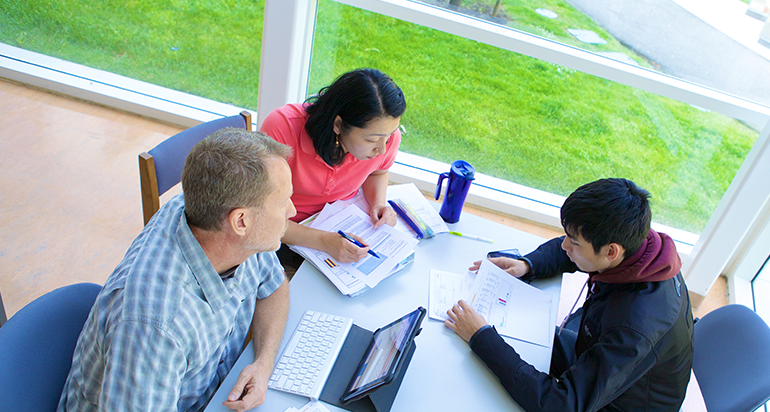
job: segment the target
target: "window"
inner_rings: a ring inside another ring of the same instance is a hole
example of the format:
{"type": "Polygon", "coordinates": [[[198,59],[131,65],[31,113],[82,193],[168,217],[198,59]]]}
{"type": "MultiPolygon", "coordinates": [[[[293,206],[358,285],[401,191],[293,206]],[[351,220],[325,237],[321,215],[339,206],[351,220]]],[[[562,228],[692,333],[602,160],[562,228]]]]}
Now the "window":
{"type": "Polygon", "coordinates": [[[519,30],[627,63],[651,69],[766,105],[770,104],[770,84],[763,79],[770,68],[770,48],[761,45],[763,24],[767,14],[762,11],[764,0],[749,2],[692,2],[684,1],[662,2],[572,0],[568,2],[556,0],[416,0],[422,3],[433,5],[512,29],[519,30]],[[742,73],[740,82],[732,79],[735,73],[742,73]]]}
{"type": "MultiPolygon", "coordinates": [[[[582,184],[604,177],[627,177],[653,193],[653,215],[658,223],[695,234],[701,233],[759,134],[756,128],[727,116],[543,60],[387,16],[327,0],[319,0],[308,93],[313,93],[342,73],[358,67],[374,67],[390,74],[407,95],[408,109],[401,122],[406,128],[401,151],[448,163],[460,158],[470,162],[478,172],[565,197],[582,184]]],[[[571,15],[581,14],[572,8],[571,15]]]]}
{"type": "MultiPolygon", "coordinates": [[[[656,202],[656,227],[674,236],[685,255],[684,271],[690,291],[704,296],[720,273],[734,274],[769,216],[765,206],[770,198],[770,108],[741,93],[728,94],[656,71],[635,54],[628,54],[639,66],[601,55],[604,46],[579,45],[573,35],[558,35],[552,21],[539,32],[530,2],[500,2],[506,13],[529,15],[530,23],[520,17],[509,27],[426,3],[446,4],[446,0],[264,0],[248,5],[231,3],[176,3],[173,7],[193,17],[225,10],[245,14],[249,24],[237,26],[237,35],[216,31],[217,25],[206,26],[220,42],[233,40],[233,50],[251,50],[249,60],[238,63],[206,55],[218,70],[199,70],[204,76],[189,83],[196,84],[251,64],[247,85],[237,81],[233,88],[243,87],[256,93],[258,71],[260,89],[258,123],[272,108],[301,100],[344,71],[361,66],[376,66],[394,77],[407,94],[409,108],[403,120],[407,129],[402,152],[390,174],[393,181],[414,181],[424,190],[430,190],[438,175],[455,158],[470,160],[480,172],[468,198],[477,204],[539,222],[558,226],[558,211],[564,195],[582,183],[608,174],[628,176],[652,191],[656,202]],[[260,66],[255,55],[260,46],[267,63],[260,66]],[[608,160],[596,153],[622,154],[608,160]]],[[[155,98],[151,108],[142,92],[123,109],[145,114],[182,124],[193,124],[236,111],[236,107],[175,92],[173,99],[155,98]]],[[[87,17],[52,17],[46,12],[73,4],[68,0],[50,6],[37,1],[9,9],[30,27],[43,26],[56,47],[64,50],[84,37],[76,24],[68,29],[60,20],[87,21],[87,17]]],[[[136,85],[134,80],[114,76],[108,88],[83,97],[80,91],[104,84],[68,71],[67,76],[80,79],[75,95],[106,104],[101,96],[120,93],[136,85]]],[[[26,82],[42,65],[10,56],[7,46],[0,44],[0,64],[4,76],[26,82]]],[[[144,42],[163,54],[152,61],[175,78],[186,76],[174,63],[173,36],[159,42],[144,42]]],[[[18,20],[8,20],[0,29],[0,39],[36,50],[31,34],[19,29],[18,20]]],[[[747,87],[765,87],[766,70],[755,76],[745,70],[730,79],[747,87]]],[[[541,3],[576,22],[583,22],[575,11],[564,11],[568,4],[554,1],[541,3]]],[[[78,10],[108,19],[101,3],[82,3],[78,10]]],[[[132,58],[91,47],[103,61],[132,58]]],[[[115,25],[97,23],[97,37],[108,38],[115,25]]],[[[750,276],[729,276],[744,281],[740,289],[751,295],[750,276]]],[[[232,101],[244,107],[253,107],[253,94],[232,101]]],[[[139,30],[128,30],[117,37],[145,39],[139,30]]],[[[609,51],[624,51],[622,42],[607,41],[609,51]]],[[[55,61],[45,69],[53,73],[68,62],[55,61]]],[[[148,11],[144,3],[129,2],[126,8],[148,11]]],[[[169,10],[163,8],[152,20],[163,21],[169,10]]],[[[497,0],[477,0],[475,4],[496,6],[497,0]]],[[[180,45],[207,45],[207,41],[196,39],[180,45]]]]}
{"type": "Polygon", "coordinates": [[[264,7],[264,0],[245,2],[210,0],[199,1],[185,0],[170,2],[135,1],[65,0],[55,2],[31,0],[23,2],[3,2],[3,23],[0,27],[0,42],[183,92],[242,107],[256,108],[258,89],[259,63],[264,7]]]}

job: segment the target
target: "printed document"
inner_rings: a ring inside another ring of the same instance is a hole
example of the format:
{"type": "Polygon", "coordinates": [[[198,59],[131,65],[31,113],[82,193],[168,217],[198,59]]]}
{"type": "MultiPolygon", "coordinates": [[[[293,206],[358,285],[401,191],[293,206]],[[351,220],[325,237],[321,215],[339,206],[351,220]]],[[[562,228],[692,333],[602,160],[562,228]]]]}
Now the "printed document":
{"type": "Polygon", "coordinates": [[[283,412],[330,412],[328,408],[322,403],[317,401],[310,401],[301,408],[297,409],[293,407],[288,408],[283,412]]]}
{"type": "MultiPolygon", "coordinates": [[[[388,186],[386,196],[386,200],[400,200],[410,206],[412,211],[420,217],[436,234],[449,232],[448,227],[439,214],[413,182],[408,184],[392,185],[388,186]]],[[[350,205],[355,205],[364,211],[369,211],[369,206],[360,189],[356,196],[346,200],[340,200],[326,206],[316,217],[315,219],[322,222],[350,205]]],[[[414,235],[414,233],[407,223],[399,216],[395,228],[405,233],[414,235]]]]}
{"type": "Polygon", "coordinates": [[[467,301],[471,295],[471,287],[477,275],[469,271],[464,274],[459,274],[436,270],[430,270],[429,318],[444,321],[448,317],[446,313],[455,303],[462,299],[467,301]]]}
{"type": "Polygon", "coordinates": [[[554,333],[554,326],[551,322],[552,295],[527,284],[504,271],[487,259],[482,262],[471,290],[471,305],[490,324],[502,335],[547,347],[550,340],[550,335],[554,333]]]}

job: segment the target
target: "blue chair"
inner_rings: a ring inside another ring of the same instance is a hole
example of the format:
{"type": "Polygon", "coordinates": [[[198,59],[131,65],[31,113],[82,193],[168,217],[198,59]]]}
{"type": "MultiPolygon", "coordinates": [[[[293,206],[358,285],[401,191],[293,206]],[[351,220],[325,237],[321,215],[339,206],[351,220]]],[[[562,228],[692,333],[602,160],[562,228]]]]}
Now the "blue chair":
{"type": "Polygon", "coordinates": [[[747,307],[739,305],[728,305],[710,312],[694,324],[693,369],[703,396],[704,401],[709,412],[752,412],[770,400],[770,329],[760,316],[747,307]]]}
{"type": "Polygon", "coordinates": [[[209,135],[220,129],[231,127],[251,130],[251,114],[246,110],[237,115],[218,119],[201,124],[181,132],[167,139],[159,144],[148,152],[144,152],[139,155],[139,163],[144,224],[147,224],[160,207],[160,196],[181,181],[181,177],[186,157],[195,145],[209,135]]]}
{"type": "Polygon", "coordinates": [[[35,411],[55,411],[71,366],[73,354],[80,333],[102,286],[90,283],[80,283],[59,288],[42,296],[28,304],[11,317],[0,329],[0,412],[35,411]]]}

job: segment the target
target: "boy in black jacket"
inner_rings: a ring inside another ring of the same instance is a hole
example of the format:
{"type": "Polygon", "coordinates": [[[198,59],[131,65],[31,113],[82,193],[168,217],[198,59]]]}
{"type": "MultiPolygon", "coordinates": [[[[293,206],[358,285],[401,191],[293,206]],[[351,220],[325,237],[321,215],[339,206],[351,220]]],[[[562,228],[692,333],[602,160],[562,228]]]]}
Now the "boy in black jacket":
{"type": "MultiPolygon", "coordinates": [[[[497,376],[512,398],[527,411],[679,411],[690,376],[692,356],[692,315],[688,294],[680,271],[681,263],[672,238],[650,229],[649,193],[626,179],[603,179],[582,186],[568,197],[561,210],[561,220],[566,236],[549,241],[521,259],[495,258],[489,260],[521,280],[542,278],[579,270],[589,274],[587,300],[570,320],[581,321],[577,330],[561,329],[555,337],[550,374],[541,373],[527,363],[466,302],[461,301],[448,311],[449,319],[444,323],[461,336],[497,376]]],[[[477,270],[480,261],[470,269],[477,270]]]]}

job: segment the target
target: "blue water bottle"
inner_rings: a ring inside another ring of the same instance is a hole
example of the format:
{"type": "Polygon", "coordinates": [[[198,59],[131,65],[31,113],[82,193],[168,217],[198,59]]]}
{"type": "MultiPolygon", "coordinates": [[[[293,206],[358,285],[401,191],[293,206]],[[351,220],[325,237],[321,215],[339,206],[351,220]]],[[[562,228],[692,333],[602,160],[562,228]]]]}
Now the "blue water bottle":
{"type": "Polygon", "coordinates": [[[440,173],[435,194],[435,199],[438,200],[441,190],[442,183],[445,178],[449,180],[445,196],[439,213],[443,220],[448,223],[455,223],[459,220],[464,202],[472,182],[475,178],[475,169],[468,163],[462,160],[458,160],[452,163],[450,172],[440,173]]]}

